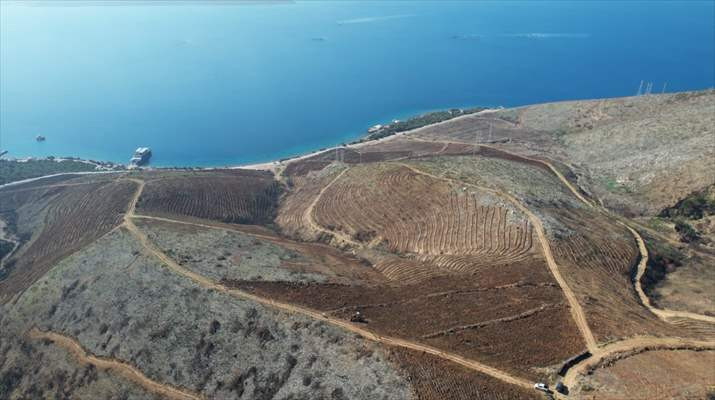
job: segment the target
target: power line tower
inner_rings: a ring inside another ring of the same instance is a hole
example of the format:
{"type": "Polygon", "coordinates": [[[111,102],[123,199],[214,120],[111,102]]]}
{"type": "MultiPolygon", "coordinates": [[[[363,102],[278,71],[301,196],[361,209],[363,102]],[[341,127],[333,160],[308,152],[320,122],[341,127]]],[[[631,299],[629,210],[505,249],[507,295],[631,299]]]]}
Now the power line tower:
{"type": "Polygon", "coordinates": [[[665,82],[662,89],[662,93],[661,91],[662,94],[665,93],[666,88],[667,86],[667,82],[665,82]]]}
{"type": "Polygon", "coordinates": [[[641,80],[640,85],[637,92],[636,96],[640,96],[642,93],[643,86],[644,82],[645,81],[641,80]]]}

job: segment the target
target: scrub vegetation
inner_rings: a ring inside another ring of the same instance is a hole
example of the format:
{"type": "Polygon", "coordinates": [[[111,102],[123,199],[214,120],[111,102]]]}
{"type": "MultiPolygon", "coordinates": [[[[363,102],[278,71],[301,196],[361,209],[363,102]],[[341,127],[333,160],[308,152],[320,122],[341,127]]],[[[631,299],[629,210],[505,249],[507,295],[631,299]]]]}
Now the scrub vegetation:
{"type": "Polygon", "coordinates": [[[546,399],[533,384],[563,385],[571,398],[701,398],[708,395],[715,344],[715,300],[710,289],[715,282],[715,224],[710,135],[715,92],[698,93],[551,104],[462,115],[467,111],[431,114],[374,132],[390,139],[346,146],[271,166],[272,170],[143,170],[112,174],[53,177],[0,188],[0,398],[246,399],[546,399]],[[678,144],[670,140],[676,127],[684,131],[678,144]]]}

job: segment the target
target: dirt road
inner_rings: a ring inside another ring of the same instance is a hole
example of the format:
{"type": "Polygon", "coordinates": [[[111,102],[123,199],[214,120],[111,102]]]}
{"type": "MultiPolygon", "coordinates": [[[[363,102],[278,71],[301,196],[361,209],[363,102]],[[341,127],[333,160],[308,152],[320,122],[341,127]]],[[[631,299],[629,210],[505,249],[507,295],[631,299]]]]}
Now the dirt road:
{"type": "Polygon", "coordinates": [[[186,269],[181,266],[155,246],[141,230],[134,224],[133,219],[137,201],[140,196],[144,186],[143,182],[139,183],[139,187],[132,200],[129,209],[125,217],[124,227],[138,240],[145,250],[162,262],[168,269],[193,281],[197,284],[205,288],[218,291],[236,297],[256,302],[281,311],[303,315],[313,319],[322,321],[356,334],[368,340],[392,346],[402,347],[431,354],[444,359],[454,362],[472,370],[483,373],[508,383],[531,389],[534,385],[528,381],[492,367],[433,347],[397,338],[382,336],[350,322],[330,316],[322,312],[304,307],[277,301],[237,289],[229,288],[206,277],[186,269]]]}
{"type": "Polygon", "coordinates": [[[563,380],[564,385],[571,387],[576,384],[579,378],[591,368],[596,367],[606,359],[610,357],[623,353],[635,353],[646,350],[673,350],[682,349],[715,350],[715,341],[702,341],[679,338],[636,337],[609,344],[600,348],[589,358],[569,369],[563,380]]]}
{"type": "MultiPolygon", "coordinates": [[[[639,233],[630,227],[633,222],[624,222],[622,218],[611,215],[609,211],[584,197],[578,189],[559,171],[549,162],[545,160],[525,156],[507,151],[498,147],[481,144],[475,145],[477,146],[496,150],[523,160],[540,163],[549,169],[571,193],[587,206],[596,209],[600,212],[607,218],[616,219],[627,228],[637,242],[641,256],[641,261],[638,267],[638,274],[634,284],[637,293],[644,306],[664,321],[669,322],[669,318],[687,318],[711,323],[715,323],[715,317],[695,313],[655,308],[652,304],[642,289],[640,279],[643,275],[647,266],[648,257],[648,253],[643,240],[639,233]]],[[[650,229],[637,224],[637,225],[668,242],[673,243],[673,240],[650,229]]],[[[470,144],[465,142],[445,141],[437,141],[437,142],[461,144],[470,144]]],[[[436,142],[420,138],[411,137],[410,139],[428,142],[436,142]]]]}
{"type": "Polygon", "coordinates": [[[688,312],[660,309],[653,306],[650,299],[643,290],[641,280],[646,271],[648,259],[648,252],[643,239],[638,232],[626,224],[621,222],[631,233],[634,237],[637,243],[641,255],[634,284],[637,293],[643,305],[649,309],[653,313],[666,322],[671,318],[686,318],[698,320],[711,323],[715,323],[715,317],[688,312]]]}
{"type": "Polygon", "coordinates": [[[100,369],[111,370],[136,383],[151,392],[170,399],[181,400],[199,400],[203,398],[186,390],[154,381],[146,376],[140,371],[134,367],[121,361],[112,358],[100,357],[90,354],[75,340],[69,337],[53,332],[44,332],[34,328],[28,332],[30,337],[37,340],[42,339],[47,339],[62,347],[71,353],[80,363],[93,365],[100,369]]]}
{"type": "Polygon", "coordinates": [[[340,242],[354,246],[359,246],[360,244],[353,240],[348,236],[341,232],[328,230],[320,226],[313,218],[313,211],[316,205],[324,193],[350,169],[348,167],[342,171],[332,180],[325,186],[321,189],[317,195],[305,210],[302,219],[305,224],[315,231],[325,233],[335,237],[340,242]]]}
{"type": "Polygon", "coordinates": [[[400,163],[396,163],[412,170],[416,173],[453,184],[472,187],[482,191],[486,191],[502,198],[508,201],[514,205],[526,215],[533,226],[542,249],[543,254],[550,271],[561,288],[568,303],[572,317],[580,332],[589,351],[595,350],[597,346],[595,339],[586,320],[585,315],[575,295],[561,275],[557,264],[553,256],[542,222],[537,216],[524,206],[514,197],[506,193],[489,188],[447,178],[438,176],[421,170],[408,164],[400,163]]]}

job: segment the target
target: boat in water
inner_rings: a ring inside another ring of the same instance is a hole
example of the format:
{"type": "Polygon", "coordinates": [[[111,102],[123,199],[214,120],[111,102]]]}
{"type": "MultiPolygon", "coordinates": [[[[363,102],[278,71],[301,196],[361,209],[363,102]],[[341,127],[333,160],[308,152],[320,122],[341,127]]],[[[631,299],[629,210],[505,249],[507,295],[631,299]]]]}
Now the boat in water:
{"type": "Polygon", "coordinates": [[[151,157],[152,153],[150,148],[146,147],[140,147],[136,149],[134,154],[129,163],[128,168],[131,169],[137,168],[147,164],[151,157]]]}

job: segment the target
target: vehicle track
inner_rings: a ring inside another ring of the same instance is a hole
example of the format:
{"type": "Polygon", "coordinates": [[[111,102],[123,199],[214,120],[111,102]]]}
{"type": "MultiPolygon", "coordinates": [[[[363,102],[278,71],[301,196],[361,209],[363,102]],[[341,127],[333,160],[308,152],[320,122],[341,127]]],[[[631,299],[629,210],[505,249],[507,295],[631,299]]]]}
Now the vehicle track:
{"type": "Polygon", "coordinates": [[[298,314],[336,326],[372,341],[390,346],[396,346],[427,353],[458,364],[469,369],[488,375],[508,383],[529,389],[534,386],[531,382],[495,368],[467,358],[426,345],[402,339],[379,335],[371,331],[344,320],[332,317],[324,313],[305,307],[277,301],[237,289],[229,288],[192,271],[185,269],[155,246],[141,230],[135,225],[133,221],[137,201],[144,187],[144,182],[136,179],[130,179],[140,184],[125,215],[123,226],[131,233],[150,254],[162,262],[165,267],[178,274],[190,279],[202,287],[265,305],[269,307],[290,313],[298,314]]]}
{"type": "Polygon", "coordinates": [[[580,332],[588,349],[593,352],[598,347],[595,339],[586,320],[583,310],[575,295],[560,273],[559,268],[553,256],[543,225],[538,217],[511,195],[492,189],[435,175],[421,170],[408,164],[400,163],[399,164],[408,168],[416,173],[425,175],[440,180],[459,185],[473,187],[480,190],[486,191],[503,198],[513,204],[525,214],[526,214],[534,228],[541,246],[543,254],[550,271],[561,288],[567,300],[572,317],[580,332]]]}
{"type": "Polygon", "coordinates": [[[97,356],[87,352],[78,341],[70,337],[51,331],[41,331],[37,328],[33,328],[27,333],[30,337],[37,340],[46,339],[51,341],[70,352],[80,363],[87,364],[91,364],[101,369],[114,371],[126,378],[140,385],[149,391],[160,395],[170,399],[181,400],[201,400],[202,397],[189,391],[166,384],[160,383],[149,378],[136,368],[122,361],[112,358],[97,356]]]}

